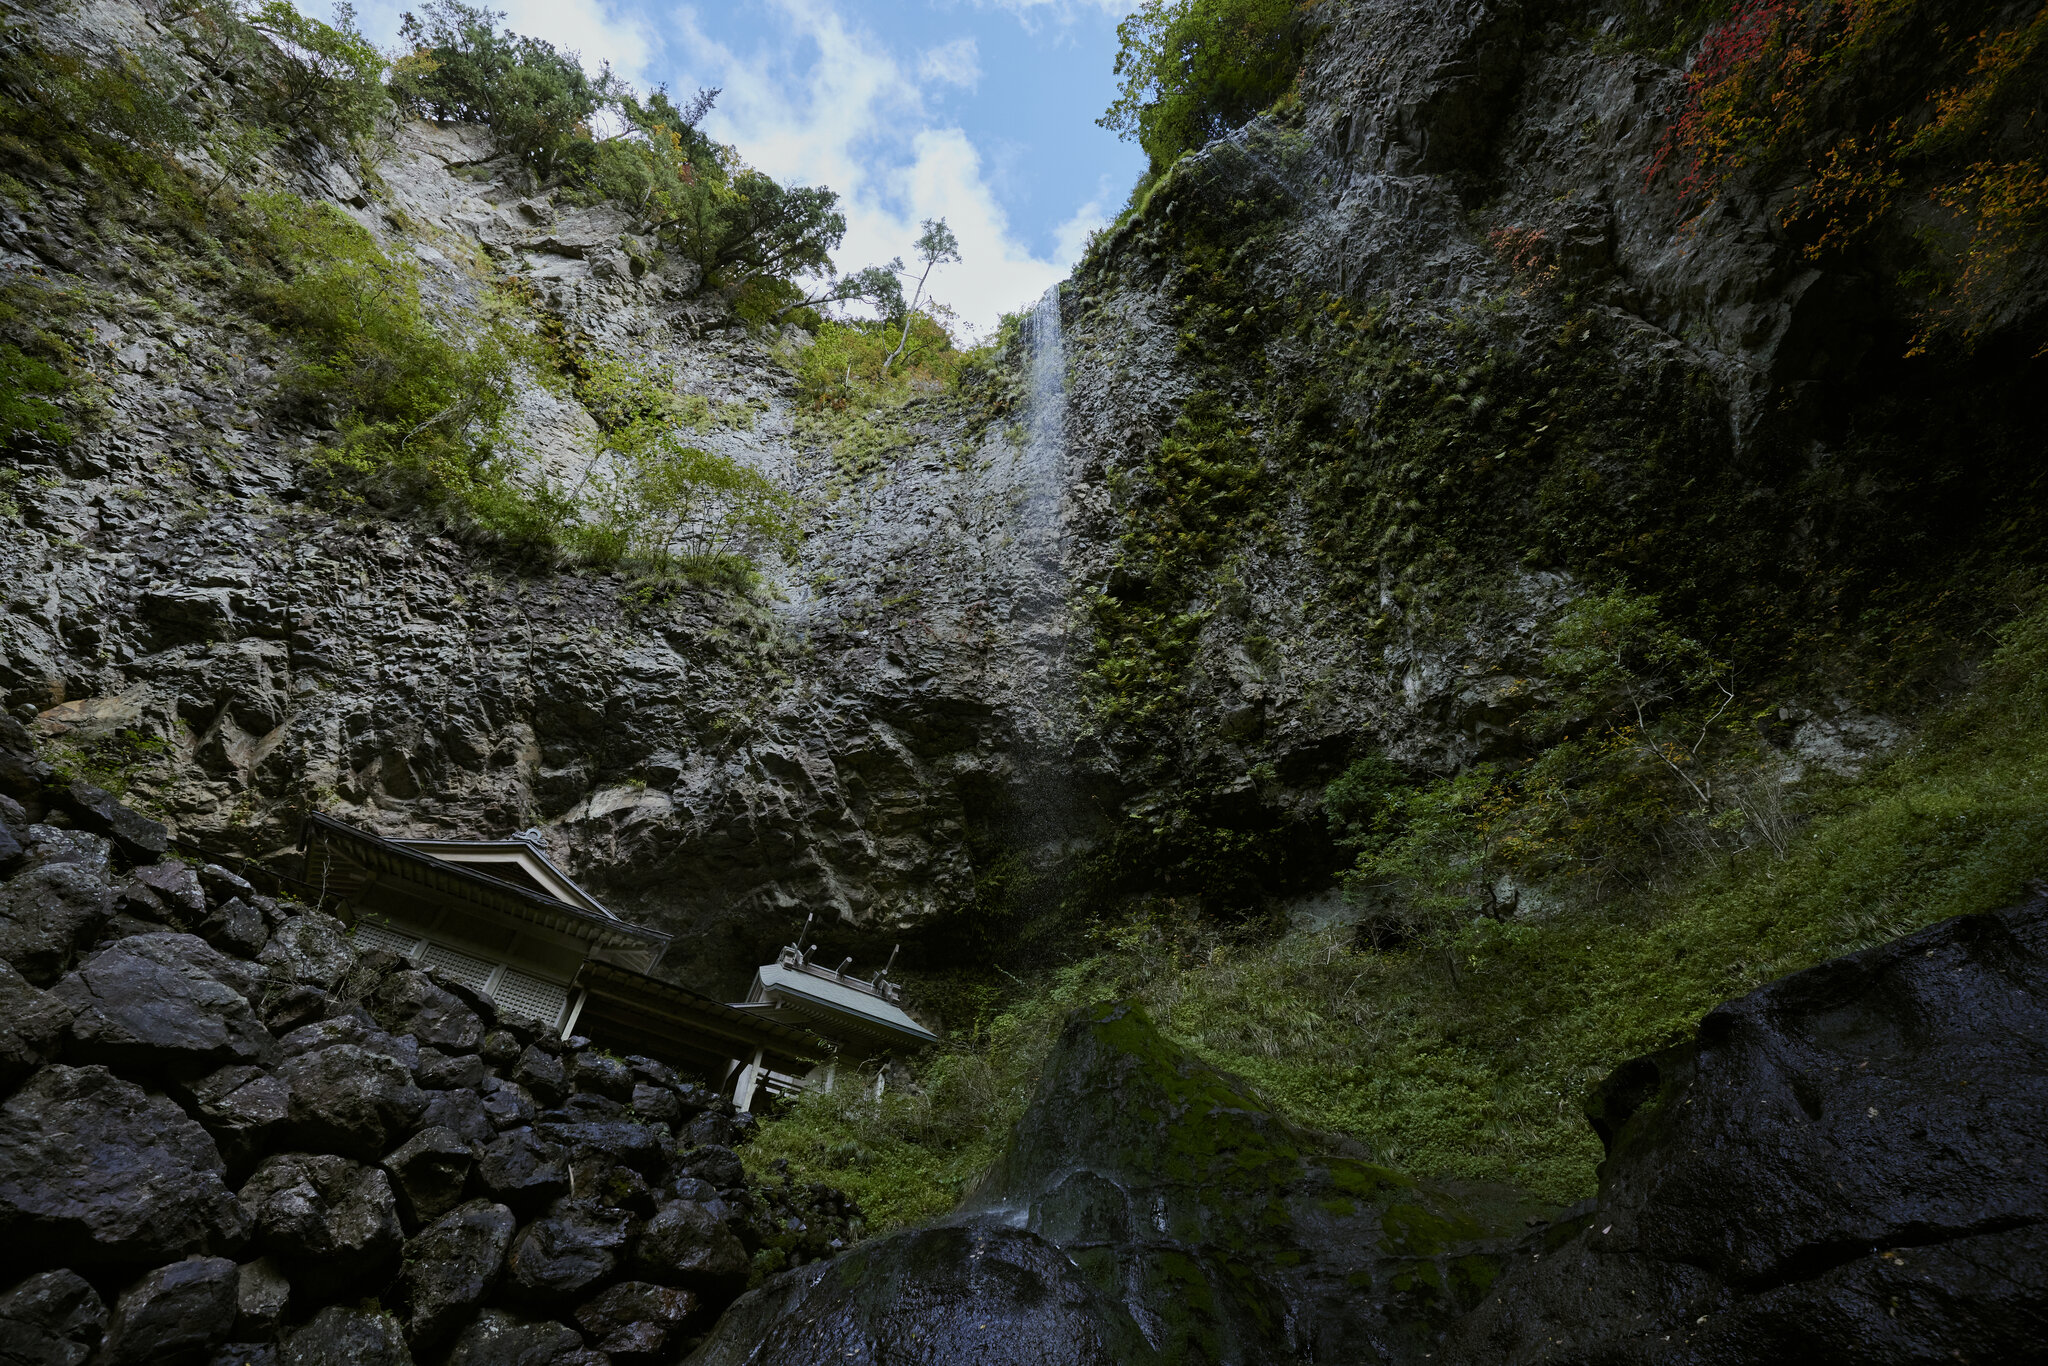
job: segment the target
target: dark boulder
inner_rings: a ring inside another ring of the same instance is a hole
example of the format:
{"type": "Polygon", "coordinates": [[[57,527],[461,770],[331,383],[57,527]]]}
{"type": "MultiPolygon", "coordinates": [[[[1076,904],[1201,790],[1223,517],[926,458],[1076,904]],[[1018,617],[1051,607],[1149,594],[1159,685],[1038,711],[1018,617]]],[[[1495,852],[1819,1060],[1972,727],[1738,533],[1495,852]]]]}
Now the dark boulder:
{"type": "Polygon", "coordinates": [[[1959,920],[1792,975],[1707,1014],[1692,1042],[1623,1065],[1601,1085],[1588,1112],[1607,1149],[1594,1209],[1549,1231],[1547,1244],[1514,1261],[1484,1305],[1459,1326],[1438,1359],[1456,1362],[1828,1363],[2040,1360],[2048,1332],[2048,901],[1959,920]]]}
{"type": "Polygon", "coordinates": [[[640,1055],[630,1055],[623,1060],[637,1082],[673,1091],[681,1082],[679,1075],[673,1067],[654,1059],[640,1055]]]}
{"type": "Polygon", "coordinates": [[[290,1059],[340,1044],[357,1046],[389,1058],[411,1073],[417,1070],[420,1052],[417,1042],[407,1037],[394,1035],[383,1029],[359,1007],[342,1008],[334,998],[323,996],[324,1008],[319,1018],[300,1025],[279,1039],[279,1057],[290,1059]]]}
{"type": "Polygon", "coordinates": [[[434,1047],[421,1047],[417,1075],[421,1087],[436,1090],[480,1090],[485,1080],[484,1063],[475,1053],[446,1054],[434,1047]]]}
{"type": "MultiPolygon", "coordinates": [[[[691,1360],[692,1366],[829,1366],[852,1360],[886,1361],[896,1366],[1135,1366],[1172,1361],[1218,1361],[1212,1354],[1164,1357],[1154,1353],[1124,1307],[1096,1288],[1061,1250],[1029,1231],[997,1226],[908,1229],[861,1245],[833,1262],[815,1264],[778,1276],[733,1304],[691,1360]]],[[[1316,1360],[1374,1360],[1361,1352],[1316,1360]]]]}
{"type": "Polygon", "coordinates": [[[28,844],[22,872],[57,864],[73,865],[101,882],[112,882],[114,847],[111,841],[97,834],[45,824],[34,824],[27,828],[28,844]]]}
{"type": "Polygon", "coordinates": [[[738,1137],[734,1117],[723,1114],[714,1109],[707,1109],[690,1118],[677,1133],[678,1142],[685,1148],[714,1147],[723,1150],[733,1147],[738,1137]]]}
{"type": "Polygon", "coordinates": [[[262,1007],[265,1023],[276,1035],[286,1035],[309,1023],[316,1022],[329,1013],[334,1004],[333,997],[318,988],[294,984],[275,989],[266,997],[262,1007]]]}
{"type": "Polygon", "coordinates": [[[633,1264],[640,1274],[656,1281],[693,1287],[709,1296],[727,1298],[743,1285],[751,1262],[732,1225],[732,1210],[721,1201],[703,1202],[676,1200],[663,1204],[640,1232],[633,1247],[633,1264]]]}
{"type": "Polygon", "coordinates": [[[538,1109],[530,1092],[518,1083],[500,1078],[489,1078],[484,1083],[482,1089],[484,1111],[494,1127],[501,1130],[531,1125],[537,1117],[538,1109]]]}
{"type": "Polygon", "coordinates": [[[435,1219],[460,1203],[476,1159],[469,1144],[450,1128],[436,1126],[425,1128],[385,1157],[382,1165],[390,1176],[398,1198],[400,1211],[408,1227],[415,1229],[435,1219]]]}
{"type": "Polygon", "coordinates": [[[0,1094],[5,1094],[32,1071],[54,1059],[72,1012],[60,1000],[34,987],[8,964],[0,961],[0,1094]]]}
{"type": "Polygon", "coordinates": [[[700,1299],[688,1289],[667,1287],[640,1281],[629,1281],[611,1287],[580,1307],[575,1314],[576,1324],[587,1334],[596,1350],[605,1353],[616,1366],[652,1366],[669,1360],[668,1348],[680,1343],[683,1329],[700,1307],[700,1299]]]}
{"type": "Polygon", "coordinates": [[[210,904],[217,906],[234,899],[241,899],[253,904],[258,895],[256,887],[242,876],[218,863],[208,863],[199,867],[197,875],[210,904]]]}
{"type": "Polygon", "coordinates": [[[207,901],[197,873],[188,865],[176,859],[135,868],[129,875],[132,882],[152,894],[164,913],[162,918],[182,928],[195,927],[206,914],[207,901]]]}
{"type": "Polygon", "coordinates": [[[520,1303],[546,1308],[565,1307],[583,1298],[608,1281],[617,1270],[629,1238],[631,1215],[588,1198],[561,1198],[550,1205],[545,1213],[517,1234],[508,1256],[507,1291],[520,1303]]]}
{"type": "Polygon", "coordinates": [[[282,1366],[412,1366],[412,1360],[397,1320],[389,1314],[370,1310],[332,1306],[320,1310],[308,1323],[291,1334],[278,1357],[282,1366]]]}
{"type": "Polygon", "coordinates": [[[190,1111],[209,1129],[231,1171],[246,1171],[267,1148],[272,1138],[289,1117],[291,1093],[289,1085],[283,1078],[254,1065],[240,1064],[219,1069],[191,1084],[185,1093],[190,1111]]]}
{"type": "Polygon", "coordinates": [[[277,927],[257,959],[280,980],[332,991],[356,963],[356,955],[348,940],[346,927],[338,920],[318,912],[304,912],[289,919],[277,927]]]}
{"type": "Polygon", "coordinates": [[[104,880],[85,868],[69,863],[54,863],[31,869],[0,886],[0,956],[32,984],[47,988],[71,967],[80,951],[95,941],[112,908],[113,893],[104,880]]]}
{"type": "Polygon", "coordinates": [[[448,1366],[604,1366],[604,1358],[585,1349],[580,1335],[566,1325],[553,1321],[525,1322],[501,1311],[487,1310],[462,1334],[448,1360],[448,1366]]]}
{"type": "Polygon", "coordinates": [[[539,1208],[568,1190],[569,1176],[566,1151],[528,1127],[505,1131],[483,1149],[478,1156],[477,1178],[485,1190],[517,1211],[526,1212],[539,1208]]]}
{"type": "Polygon", "coordinates": [[[541,1104],[550,1106],[559,1104],[567,1093],[563,1065],[559,1059],[536,1045],[527,1047],[521,1054],[511,1074],[511,1079],[524,1087],[534,1095],[541,1104]]]}
{"type": "Polygon", "coordinates": [[[573,1055],[566,1070],[568,1083],[574,1090],[593,1093],[626,1104],[633,1100],[635,1080],[629,1068],[618,1060],[594,1051],[585,1051],[573,1055]]]}
{"type": "Polygon", "coordinates": [[[81,1366],[100,1344],[108,1317],[101,1297],[87,1281],[70,1270],[54,1270],[34,1274],[0,1295],[0,1361],[9,1366],[81,1366]]]}
{"type": "Polygon", "coordinates": [[[466,1203],[441,1217],[405,1246],[400,1290],[407,1307],[410,1339],[415,1346],[425,1348],[444,1342],[466,1323],[498,1283],[516,1227],[515,1217],[507,1207],[480,1200],[466,1203]]]}
{"type": "Polygon", "coordinates": [[[244,959],[256,959],[269,940],[270,931],[264,916],[254,907],[239,898],[231,898],[215,908],[198,923],[197,929],[201,937],[221,951],[244,959]]]}
{"type": "Polygon", "coordinates": [[[220,1347],[207,1366],[279,1366],[282,1351],[276,1341],[260,1340],[256,1341],[234,1341],[220,1347]]]}
{"type": "Polygon", "coordinates": [[[10,876],[27,857],[27,849],[13,826],[8,823],[4,816],[0,816],[0,876],[10,876]]]}
{"type": "Polygon", "coordinates": [[[258,984],[248,967],[226,957],[194,935],[167,932],[130,936],[99,952],[57,983],[50,993],[74,1012],[68,1029],[72,1056],[82,1061],[102,1063],[125,1071],[192,1076],[226,1064],[259,1062],[274,1054],[276,1044],[249,1004],[258,984]]]}
{"type": "Polygon", "coordinates": [[[202,1250],[228,1250],[246,1236],[245,1216],[222,1180],[224,1164],[211,1137],[168,1097],[148,1093],[101,1067],[74,1068],[58,1064],[34,1074],[0,1109],[0,1261],[19,1266],[58,1263],[83,1268],[143,1267],[202,1250]]]}
{"type": "Polygon", "coordinates": [[[410,1072],[389,1055],[358,1044],[337,1044],[287,1059],[278,1070],[292,1091],[290,1125],[297,1142],[307,1148],[374,1160],[414,1127],[427,1107],[427,1096],[414,1085],[410,1072]]]}
{"type": "Polygon", "coordinates": [[[429,1090],[424,1093],[428,1099],[428,1104],[420,1119],[421,1128],[437,1126],[448,1128],[474,1147],[480,1148],[496,1139],[497,1131],[490,1119],[483,1099],[471,1090],[429,1090]]]}
{"type": "Polygon", "coordinates": [[[634,1085],[628,1101],[633,1111],[641,1120],[675,1129],[684,1123],[684,1110],[673,1089],[640,1082],[634,1085]]]}
{"type": "Polygon", "coordinates": [[[151,1271],[122,1293],[111,1316],[97,1366],[201,1366],[230,1337],[237,1318],[237,1266],[231,1259],[202,1257],[183,1260],[151,1271]]]}
{"type": "Polygon", "coordinates": [[[656,1202],[655,1190],[638,1171],[602,1154],[586,1153],[572,1158],[570,1163],[571,1189],[611,1206],[629,1210],[642,1217],[654,1213],[656,1202]]]}
{"type": "Polygon", "coordinates": [[[331,1299],[347,1291],[381,1280],[392,1271],[403,1239],[395,1200],[385,1172],[330,1154],[289,1153],[269,1158],[257,1168],[240,1192],[243,1205],[254,1222],[259,1248],[277,1258],[290,1274],[297,1289],[314,1302],[331,1299]]]}
{"type": "Polygon", "coordinates": [[[478,1051],[487,1064],[496,1067],[509,1067],[518,1061],[522,1050],[522,1044],[514,1034],[504,1029],[488,1031],[480,1042],[478,1051]]]}
{"type": "Polygon", "coordinates": [[[675,1164],[675,1173],[680,1176],[695,1177],[721,1190],[735,1189],[744,1184],[745,1174],[741,1159],[728,1148],[712,1145],[697,1148],[684,1154],[675,1164]]]}
{"type": "Polygon", "coordinates": [[[379,1022],[392,1031],[412,1035],[420,1044],[446,1052],[470,1053],[479,1046],[485,1031],[483,1019],[462,1001],[419,970],[403,970],[384,976],[365,1002],[379,1022]]]}
{"type": "Polygon", "coordinates": [[[565,1121],[544,1115],[535,1127],[542,1136],[560,1145],[573,1156],[600,1155],[608,1160],[650,1174],[659,1173],[667,1159],[670,1140],[667,1131],[655,1126],[624,1119],[585,1121],[565,1121]]]}
{"type": "Polygon", "coordinates": [[[237,1271],[235,1336],[239,1339],[266,1341],[274,1337],[291,1305],[292,1289],[288,1274],[273,1257],[263,1256],[240,1266],[237,1271]]]}
{"type": "Polygon", "coordinates": [[[109,839],[130,859],[138,862],[161,858],[169,849],[169,832],[163,824],[145,817],[123,805],[109,792],[81,779],[60,780],[44,788],[42,796],[47,805],[67,812],[78,827],[109,839]]]}

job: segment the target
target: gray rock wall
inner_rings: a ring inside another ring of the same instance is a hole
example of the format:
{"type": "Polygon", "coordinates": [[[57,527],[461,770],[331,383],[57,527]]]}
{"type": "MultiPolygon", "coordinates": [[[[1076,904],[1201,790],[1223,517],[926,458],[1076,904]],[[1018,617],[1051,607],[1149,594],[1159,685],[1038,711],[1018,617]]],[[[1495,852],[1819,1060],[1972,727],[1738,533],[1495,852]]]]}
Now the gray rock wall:
{"type": "Polygon", "coordinates": [[[732,1148],[752,1127],[709,1088],[647,1058],[614,1059],[498,1014],[488,1000],[383,953],[357,953],[339,921],[308,906],[267,898],[227,869],[168,860],[137,842],[91,832],[95,806],[24,751],[26,733],[0,719],[6,769],[0,788],[0,983],[8,1020],[0,1070],[0,1353],[22,1361],[149,1363],[438,1360],[580,1363],[672,1359],[760,1272],[827,1257],[860,1236],[860,1212],[835,1190],[749,1182],[732,1148]]]}
{"type": "MultiPolygon", "coordinates": [[[[563,863],[620,911],[676,933],[673,970],[725,993],[810,910],[864,953],[903,933],[987,915],[986,881],[1005,846],[1041,865],[1109,832],[1157,832],[1187,821],[1274,836],[1248,895],[1314,893],[1335,866],[1319,810],[1321,788],[1352,754],[1374,749],[1439,772],[1511,748],[1549,623],[1587,584],[1554,564],[1490,575],[1455,620],[1398,601],[1387,570],[1362,588],[1334,576],[1298,469],[1273,468],[1272,528],[1222,561],[1186,609],[1200,617],[1186,669],[1170,685],[1183,716],[1163,739],[1099,722],[1091,594],[1133,591],[1119,538],[1162,440],[1199,388],[1232,387],[1254,444],[1292,450],[1295,437],[1262,427],[1259,405],[1323,363],[1282,318],[1221,372],[1188,350],[1176,233],[1247,211],[1258,219],[1229,268],[1253,300],[1344,299],[1419,338],[1416,364],[1462,364],[1447,337],[1483,314],[1514,355],[1540,350],[1563,305],[1529,290],[1487,240],[1497,226],[1541,234],[1616,375],[1685,375],[1703,387],[1727,437],[1699,459],[1732,468],[1778,400],[1852,369],[1857,284],[1802,268],[1749,187],[1683,232],[1668,192],[1641,187],[1680,73],[1614,39],[1624,12],[1567,16],[1527,4],[1364,1],[1328,7],[1295,104],[1184,160],[1142,213],[1097,244],[1053,304],[1065,326],[1065,435],[1049,468],[1032,443],[1028,347],[1013,348],[971,386],[879,415],[855,454],[798,418],[790,373],[685,265],[662,257],[628,215],[539,191],[475,129],[404,123],[368,168],[323,149],[279,150],[265,175],[344,210],[420,271],[429,303],[454,320],[505,274],[526,280],[544,313],[603,353],[662,364],[724,416],[700,440],[764,471],[804,500],[806,541],[757,602],[694,589],[650,600],[617,577],[506,563],[418,520],[335,511],[313,497],[305,456],[333,433],[275,404],[288,348],[199,272],[153,279],[85,247],[96,225],[80,197],[55,182],[0,238],[7,269],[48,272],[79,301],[61,325],[93,379],[100,412],[69,448],[25,447],[0,537],[0,693],[53,744],[119,765],[133,798],[203,845],[287,863],[302,812],[322,808],[391,835],[501,834],[538,823],[563,863]]],[[[559,478],[581,471],[596,452],[596,425],[574,398],[534,383],[520,396],[518,459],[559,478]]],[[[1903,732],[1827,693],[1780,706],[1847,746],[1825,766],[1847,770],[1903,732]]],[[[45,27],[58,46],[162,43],[163,14],[114,0],[45,27]]],[[[1764,482],[1741,496],[1806,537],[1796,498],[1764,482]]],[[[1336,400],[1341,420],[1368,425],[1378,396],[1348,391],[1336,400]]],[[[1784,541],[1769,553],[1823,563],[1832,549],[1784,541]]]]}

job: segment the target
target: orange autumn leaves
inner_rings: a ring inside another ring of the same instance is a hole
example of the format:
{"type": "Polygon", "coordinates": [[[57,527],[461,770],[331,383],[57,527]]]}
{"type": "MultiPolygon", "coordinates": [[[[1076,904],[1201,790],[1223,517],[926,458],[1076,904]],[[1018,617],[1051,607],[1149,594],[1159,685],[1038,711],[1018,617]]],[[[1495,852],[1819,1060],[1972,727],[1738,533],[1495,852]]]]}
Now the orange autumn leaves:
{"type": "Polygon", "coordinates": [[[1704,37],[1689,71],[1678,110],[1645,174],[1645,186],[1675,181],[1682,213],[1693,223],[1713,207],[1746,169],[1790,189],[1777,215],[1811,262],[1832,261],[1884,231],[1897,231],[1917,245],[1918,263],[1902,272],[1900,283],[1922,297],[1921,324],[1910,350],[1967,349],[1997,328],[2014,286],[2036,263],[2048,234],[2048,168],[2041,160],[2038,116],[2048,68],[2048,4],[2023,23],[1999,22],[1986,5],[1927,0],[1740,0],[1704,37]]]}

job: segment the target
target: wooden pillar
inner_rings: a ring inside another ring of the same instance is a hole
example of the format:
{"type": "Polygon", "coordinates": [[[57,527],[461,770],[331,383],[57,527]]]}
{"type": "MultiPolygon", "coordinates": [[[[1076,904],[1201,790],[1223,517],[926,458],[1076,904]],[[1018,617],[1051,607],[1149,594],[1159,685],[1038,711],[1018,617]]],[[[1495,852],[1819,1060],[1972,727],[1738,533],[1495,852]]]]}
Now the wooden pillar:
{"type": "Polygon", "coordinates": [[[735,1089],[734,1102],[736,1109],[742,1112],[749,1112],[755,1089],[763,1069],[764,1050],[757,1048],[748,1064],[741,1074],[735,1089]]]}

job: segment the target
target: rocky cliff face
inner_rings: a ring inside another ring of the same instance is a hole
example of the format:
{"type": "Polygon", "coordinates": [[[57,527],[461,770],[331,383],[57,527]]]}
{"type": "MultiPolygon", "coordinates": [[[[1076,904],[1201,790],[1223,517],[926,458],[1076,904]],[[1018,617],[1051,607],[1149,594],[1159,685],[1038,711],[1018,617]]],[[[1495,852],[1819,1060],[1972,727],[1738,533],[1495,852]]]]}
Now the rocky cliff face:
{"type": "Polygon", "coordinates": [[[386,954],[358,952],[334,918],[262,895],[228,869],[164,859],[165,829],[39,763],[16,723],[0,720],[0,1086],[0,1225],[9,1290],[0,1295],[0,1357],[50,1363],[407,1363],[415,1358],[570,1366],[673,1359],[759,1271],[829,1256],[861,1235],[859,1211],[830,1189],[749,1183],[731,1146],[747,1137],[752,1118],[649,1058],[616,1059],[500,1016],[486,999],[386,954]]]}
{"type": "MultiPolygon", "coordinates": [[[[406,124],[370,171],[319,154],[273,156],[270,183],[341,206],[422,273],[424,295],[455,324],[497,277],[526,281],[540,315],[600,353],[667,368],[710,417],[693,439],[759,468],[807,502],[806,551],[756,602],[692,589],[649,597],[618,578],[509,564],[412,522],[338,513],[318,498],[305,451],[332,434],[277,411],[288,346],[207,279],[153,277],[122,262],[165,249],[157,223],[98,219],[60,175],[33,185],[32,215],[7,228],[7,267],[53,285],[97,409],[66,446],[28,444],[16,462],[4,551],[10,610],[0,621],[0,680],[11,708],[74,759],[118,779],[188,840],[289,865],[301,813],[325,808],[387,831],[496,833],[540,823],[564,860],[622,910],[678,932],[674,968],[736,976],[810,908],[888,934],[973,901],[963,828],[979,782],[1000,784],[1027,700],[1017,699],[1014,618],[1036,572],[1015,545],[1024,455],[999,436],[970,441],[950,406],[924,399],[900,413],[884,465],[849,477],[827,444],[795,434],[789,372],[684,267],[650,252],[624,214],[527,192],[523,172],[479,131],[406,124]]],[[[597,427],[576,398],[531,384],[514,423],[531,466],[572,478],[596,453],[597,427]]],[[[95,53],[165,41],[154,9],[116,5],[46,20],[41,38],[61,50],[95,53]]]]}
{"type": "MultiPolygon", "coordinates": [[[[1636,9],[1566,16],[1526,4],[1332,6],[1293,103],[1181,163],[972,386],[869,415],[853,438],[799,421],[788,371],[622,212],[537,192],[481,132],[406,123],[370,169],[308,147],[273,153],[258,178],[340,206],[421,271],[428,302],[458,319],[499,276],[523,280],[539,316],[601,353],[660,363],[706,406],[701,441],[767,472],[805,502],[804,548],[758,601],[694,590],[649,595],[616,578],[513,564],[414,520],[337,511],[321,499],[304,457],[332,434],[276,403],[285,347],[203,270],[165,270],[179,249],[164,224],[97,208],[76,178],[26,167],[4,265],[53,286],[57,328],[95,382],[75,441],[22,449],[5,534],[0,680],[10,708],[201,844],[288,863],[299,815],[316,806],[395,834],[499,833],[539,823],[564,862],[623,911],[678,934],[672,967],[728,989],[802,910],[822,909],[860,942],[1015,912],[1017,876],[1096,847],[1132,877],[1240,906],[1319,893],[1335,863],[1318,805],[1322,785],[1354,754],[1377,749],[1429,770],[1516,751],[1549,623],[1586,588],[1629,582],[1771,684],[1785,762],[1849,769],[1900,734],[1810,660],[1784,666],[1796,639],[1856,640],[1856,614],[1908,581],[1938,585],[1983,528],[2025,521],[2009,362],[1901,374],[1900,327],[1867,277],[1810,269],[1748,188],[1687,227],[1667,190],[1640,188],[1680,76],[1629,38],[1636,9]],[[1966,406],[1978,438],[1963,452],[1941,416],[1966,406]]],[[[598,429],[575,397],[534,383],[519,399],[524,460],[561,476],[588,462],[598,429]]],[[[36,21],[57,50],[164,45],[161,14],[113,3],[36,21]]]]}

